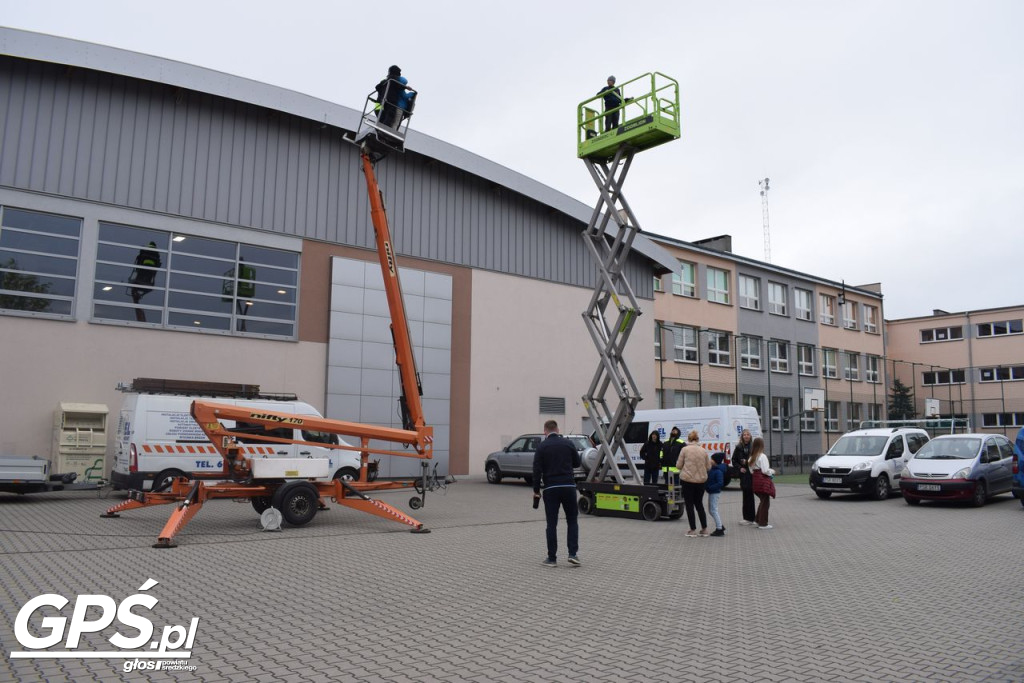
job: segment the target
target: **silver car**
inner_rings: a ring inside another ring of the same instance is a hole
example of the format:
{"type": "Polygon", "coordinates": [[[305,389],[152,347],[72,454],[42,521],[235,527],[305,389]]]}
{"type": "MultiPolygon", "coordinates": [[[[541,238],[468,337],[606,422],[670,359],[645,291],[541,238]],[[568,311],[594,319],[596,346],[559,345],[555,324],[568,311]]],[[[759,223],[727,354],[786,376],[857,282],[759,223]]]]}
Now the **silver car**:
{"type": "MultiPolygon", "coordinates": [[[[532,483],[532,478],[534,454],[543,438],[543,434],[524,434],[515,439],[503,449],[488,455],[485,461],[485,470],[488,482],[498,484],[506,477],[522,477],[528,485],[532,483]]],[[[563,435],[575,445],[581,456],[581,461],[585,452],[593,448],[590,438],[584,435],[572,434],[563,435]]],[[[577,469],[575,473],[576,477],[581,478],[585,476],[585,472],[582,467],[577,469]]]]}

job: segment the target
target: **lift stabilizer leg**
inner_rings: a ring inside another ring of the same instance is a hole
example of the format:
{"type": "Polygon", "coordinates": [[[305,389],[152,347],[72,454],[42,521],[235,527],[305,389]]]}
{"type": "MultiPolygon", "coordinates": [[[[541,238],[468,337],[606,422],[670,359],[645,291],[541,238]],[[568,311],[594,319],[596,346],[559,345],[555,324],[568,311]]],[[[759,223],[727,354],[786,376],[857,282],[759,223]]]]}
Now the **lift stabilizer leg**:
{"type": "Polygon", "coordinates": [[[174,511],[161,532],[157,542],[151,547],[158,548],[173,548],[178,546],[171,541],[175,535],[197,514],[206,498],[205,491],[202,482],[196,481],[185,500],[174,511]]]}
{"type": "Polygon", "coordinates": [[[342,497],[336,501],[342,505],[378,516],[391,521],[397,521],[412,527],[414,532],[425,533],[429,531],[424,529],[422,523],[407,515],[399,509],[375,499],[342,497]]]}

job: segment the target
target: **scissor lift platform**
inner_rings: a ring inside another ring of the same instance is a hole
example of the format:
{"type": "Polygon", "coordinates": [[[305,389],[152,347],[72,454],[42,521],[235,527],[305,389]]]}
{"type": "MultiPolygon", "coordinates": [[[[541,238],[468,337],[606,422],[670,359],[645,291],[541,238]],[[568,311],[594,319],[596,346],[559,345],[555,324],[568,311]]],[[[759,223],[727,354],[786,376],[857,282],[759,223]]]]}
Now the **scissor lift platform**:
{"type": "Polygon", "coordinates": [[[599,94],[578,105],[578,157],[601,161],[612,160],[621,146],[627,145],[638,152],[680,138],[681,130],[678,83],[674,79],[657,72],[651,72],[630,80],[617,87],[622,97],[622,104],[614,109],[601,111],[603,95],[599,94]],[[603,131],[603,117],[617,111],[622,122],[611,130],[603,131]]]}

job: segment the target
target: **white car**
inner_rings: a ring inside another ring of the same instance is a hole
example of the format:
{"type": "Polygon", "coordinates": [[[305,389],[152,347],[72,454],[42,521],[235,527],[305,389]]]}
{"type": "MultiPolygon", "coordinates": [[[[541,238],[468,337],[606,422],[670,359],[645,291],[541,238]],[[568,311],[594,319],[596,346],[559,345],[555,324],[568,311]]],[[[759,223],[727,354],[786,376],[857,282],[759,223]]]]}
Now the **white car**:
{"type": "Polygon", "coordinates": [[[899,480],[907,460],[930,440],[925,430],[913,428],[876,428],[852,431],[842,436],[826,453],[812,464],[809,480],[809,484],[819,498],[827,499],[835,492],[854,492],[868,495],[876,500],[885,500],[894,489],[899,490],[899,480]]]}

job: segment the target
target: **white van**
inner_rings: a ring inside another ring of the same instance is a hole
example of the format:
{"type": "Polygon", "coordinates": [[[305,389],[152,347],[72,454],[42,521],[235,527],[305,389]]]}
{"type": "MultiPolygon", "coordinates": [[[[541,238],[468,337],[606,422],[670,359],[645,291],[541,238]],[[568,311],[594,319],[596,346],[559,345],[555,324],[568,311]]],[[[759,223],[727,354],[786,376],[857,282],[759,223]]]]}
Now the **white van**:
{"type": "MultiPolygon", "coordinates": [[[[111,474],[112,487],[124,490],[149,488],[171,478],[202,473],[215,477],[223,468],[221,457],[189,413],[194,399],[293,414],[322,417],[316,409],[303,401],[282,399],[244,399],[196,394],[164,394],[128,392],[124,396],[118,419],[115,446],[115,459],[111,474]]],[[[358,452],[296,444],[271,443],[251,440],[242,449],[247,455],[261,457],[326,458],[329,462],[329,477],[350,480],[358,479],[360,460],[358,452]]],[[[283,438],[294,438],[322,443],[345,444],[337,435],[284,428],[270,431],[254,428],[262,433],[283,438]]],[[[232,428],[237,427],[233,421],[225,420],[224,424],[232,428]]]]}
{"type": "Polygon", "coordinates": [[[873,428],[852,431],[840,437],[827,453],[819,458],[812,464],[809,479],[810,486],[820,499],[827,499],[835,492],[853,492],[865,494],[876,500],[885,500],[891,492],[900,490],[899,479],[906,463],[929,439],[927,432],[917,428],[873,428]]]}
{"type": "MultiPolygon", "coordinates": [[[[629,457],[634,461],[638,470],[643,470],[643,462],[640,456],[640,450],[652,431],[658,431],[662,442],[666,442],[673,426],[678,427],[684,441],[691,430],[696,430],[702,446],[711,454],[718,452],[724,453],[729,473],[726,478],[726,486],[735,474],[731,465],[731,451],[743,430],[748,429],[754,438],[762,436],[760,417],[754,407],[737,405],[647,410],[638,410],[624,435],[629,457]]],[[[595,449],[584,454],[584,466],[589,470],[598,455],[595,449]]],[[[620,469],[627,469],[625,458],[620,454],[617,459],[620,469]]],[[[598,436],[596,432],[591,437],[596,443],[598,436]]]]}

